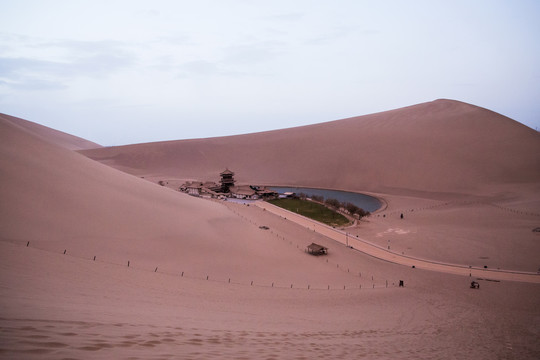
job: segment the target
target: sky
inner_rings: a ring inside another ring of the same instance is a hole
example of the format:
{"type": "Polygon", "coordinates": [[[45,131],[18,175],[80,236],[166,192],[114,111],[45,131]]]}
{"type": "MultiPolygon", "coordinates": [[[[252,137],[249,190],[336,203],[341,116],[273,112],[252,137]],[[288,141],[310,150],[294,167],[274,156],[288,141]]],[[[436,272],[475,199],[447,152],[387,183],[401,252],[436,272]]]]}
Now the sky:
{"type": "Polygon", "coordinates": [[[157,141],[233,135],[305,125],[379,112],[443,98],[459,100],[493,110],[535,129],[540,127],[540,0],[454,0],[367,1],[357,0],[275,0],[271,1],[243,0],[152,1],[0,0],[0,112],[19,117],[108,146],[157,141]]]}

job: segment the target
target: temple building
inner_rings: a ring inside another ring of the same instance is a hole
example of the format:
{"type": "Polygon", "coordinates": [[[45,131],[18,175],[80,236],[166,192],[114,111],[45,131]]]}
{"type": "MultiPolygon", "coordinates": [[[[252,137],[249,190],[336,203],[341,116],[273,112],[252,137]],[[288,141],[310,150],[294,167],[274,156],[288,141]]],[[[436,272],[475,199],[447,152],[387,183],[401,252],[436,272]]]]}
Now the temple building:
{"type": "Polygon", "coordinates": [[[241,199],[247,199],[254,200],[259,199],[259,194],[258,196],[257,191],[250,186],[248,185],[242,185],[240,186],[234,186],[229,189],[230,191],[230,195],[232,198],[241,199]]]}
{"type": "Polygon", "coordinates": [[[229,193],[230,187],[234,186],[235,182],[234,177],[233,179],[234,174],[235,173],[227,169],[226,170],[221,173],[220,172],[221,180],[220,179],[221,187],[221,191],[224,193],[229,193]]]}
{"type": "Polygon", "coordinates": [[[235,185],[234,174],[235,173],[227,169],[220,173],[221,180],[219,184],[211,181],[202,182],[200,181],[188,181],[179,187],[179,190],[193,196],[208,198],[226,199],[227,198],[247,200],[267,199],[276,198],[278,197],[278,192],[260,186],[246,185],[235,185]]]}

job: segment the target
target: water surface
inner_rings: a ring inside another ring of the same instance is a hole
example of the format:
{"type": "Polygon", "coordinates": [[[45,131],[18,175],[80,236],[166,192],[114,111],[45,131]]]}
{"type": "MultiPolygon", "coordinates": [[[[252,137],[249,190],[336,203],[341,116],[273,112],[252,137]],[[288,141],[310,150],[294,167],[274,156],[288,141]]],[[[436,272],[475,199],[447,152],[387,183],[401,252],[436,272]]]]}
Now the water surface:
{"type": "Polygon", "coordinates": [[[365,210],[366,211],[373,212],[379,209],[382,205],[381,201],[375,197],[359,193],[340,191],[336,190],[318,189],[298,187],[268,187],[271,189],[278,192],[278,193],[293,192],[297,194],[302,193],[306,194],[309,197],[315,195],[322,196],[326,199],[333,198],[343,203],[345,202],[349,202],[365,210]]]}

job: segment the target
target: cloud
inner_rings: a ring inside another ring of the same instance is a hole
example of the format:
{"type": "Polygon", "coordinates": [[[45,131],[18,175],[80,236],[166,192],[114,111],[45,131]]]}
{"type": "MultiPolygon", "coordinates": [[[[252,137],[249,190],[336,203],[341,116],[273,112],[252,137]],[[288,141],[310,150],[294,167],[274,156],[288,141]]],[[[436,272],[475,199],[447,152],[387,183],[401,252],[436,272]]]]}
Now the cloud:
{"type": "Polygon", "coordinates": [[[32,59],[20,58],[0,58],[0,77],[7,78],[17,76],[21,73],[31,71],[32,69],[35,71],[42,71],[46,70],[51,67],[51,63],[47,61],[41,61],[32,59]]]}
{"type": "Polygon", "coordinates": [[[236,45],[225,48],[223,61],[228,64],[240,65],[260,63],[271,60],[277,56],[282,50],[277,50],[284,44],[279,42],[270,41],[268,42],[261,42],[249,44],[236,45]]]}
{"type": "Polygon", "coordinates": [[[127,65],[131,63],[124,58],[113,55],[100,54],[93,56],[76,59],[69,62],[52,61],[29,58],[0,58],[0,77],[9,78],[17,78],[21,76],[41,76],[61,78],[70,78],[79,76],[86,77],[105,76],[117,69],[127,65]]]}
{"type": "Polygon", "coordinates": [[[78,77],[95,78],[101,78],[106,77],[114,72],[131,64],[131,60],[123,57],[112,54],[100,54],[97,55],[74,59],[66,62],[42,60],[31,58],[0,58],[0,79],[9,80],[8,84],[15,86],[15,84],[42,84],[37,88],[49,88],[42,85],[48,83],[58,83],[65,80],[78,77]]]}
{"type": "Polygon", "coordinates": [[[273,22],[292,22],[301,20],[305,15],[304,13],[298,12],[294,12],[290,13],[284,13],[265,16],[264,19],[273,22]]]}
{"type": "Polygon", "coordinates": [[[220,74],[224,71],[219,67],[217,63],[214,63],[202,60],[197,60],[193,61],[187,62],[181,65],[182,70],[188,73],[203,75],[211,75],[220,74]]]}
{"type": "Polygon", "coordinates": [[[185,35],[168,35],[166,36],[162,36],[158,37],[154,40],[152,42],[157,44],[162,43],[166,45],[178,46],[187,45],[192,45],[195,43],[192,43],[189,37],[185,35]]]}
{"type": "Polygon", "coordinates": [[[0,80],[0,87],[4,86],[13,89],[18,90],[41,91],[48,90],[46,91],[57,90],[62,90],[68,88],[66,84],[62,82],[45,80],[43,79],[31,78],[20,78],[16,82],[0,80]]]}
{"type": "Polygon", "coordinates": [[[219,62],[212,62],[204,60],[195,60],[193,61],[185,62],[176,68],[180,71],[179,76],[181,78],[187,78],[195,76],[206,76],[210,77],[214,76],[242,76],[246,74],[228,69],[219,62]]]}
{"type": "Polygon", "coordinates": [[[170,56],[160,57],[160,65],[156,68],[162,71],[169,71],[174,69],[180,72],[179,77],[185,78],[193,76],[224,76],[235,77],[256,76],[265,75],[268,70],[261,71],[257,66],[260,64],[270,61],[284,52],[284,43],[273,41],[256,42],[232,45],[219,49],[214,56],[214,60],[209,60],[202,58],[176,64],[174,58],[170,56]]]}
{"type": "Polygon", "coordinates": [[[340,39],[345,37],[354,32],[351,27],[338,26],[333,28],[326,32],[318,34],[307,39],[305,42],[306,45],[328,45],[333,43],[340,39]]]}
{"type": "Polygon", "coordinates": [[[67,80],[78,78],[105,78],[118,71],[132,65],[135,61],[135,56],[125,49],[125,44],[113,41],[83,41],[65,40],[43,41],[38,38],[34,38],[4,35],[0,37],[0,41],[3,49],[0,59],[0,78],[3,82],[2,85],[13,89],[24,90],[38,90],[61,89],[66,87],[67,80]],[[15,49],[11,43],[14,39],[21,45],[15,49]]]}
{"type": "Polygon", "coordinates": [[[0,58],[0,86],[10,89],[17,90],[56,90],[66,88],[66,86],[57,75],[61,70],[61,64],[47,61],[41,61],[32,59],[18,58],[0,58]]]}

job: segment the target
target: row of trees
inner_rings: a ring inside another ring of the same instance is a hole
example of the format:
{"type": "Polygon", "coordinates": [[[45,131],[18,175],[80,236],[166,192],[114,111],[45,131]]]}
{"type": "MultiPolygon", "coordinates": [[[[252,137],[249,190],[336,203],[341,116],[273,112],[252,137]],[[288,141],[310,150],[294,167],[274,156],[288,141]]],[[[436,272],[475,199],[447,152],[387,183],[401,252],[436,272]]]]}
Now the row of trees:
{"type": "MultiPolygon", "coordinates": [[[[348,202],[343,202],[343,203],[336,199],[330,198],[325,200],[323,196],[313,195],[310,198],[314,201],[321,203],[323,203],[329,207],[336,209],[340,209],[342,208],[352,215],[357,214],[360,218],[362,217],[370,215],[370,213],[352,203],[348,202]]],[[[298,193],[298,197],[305,200],[308,196],[303,193],[298,193]]]]}

